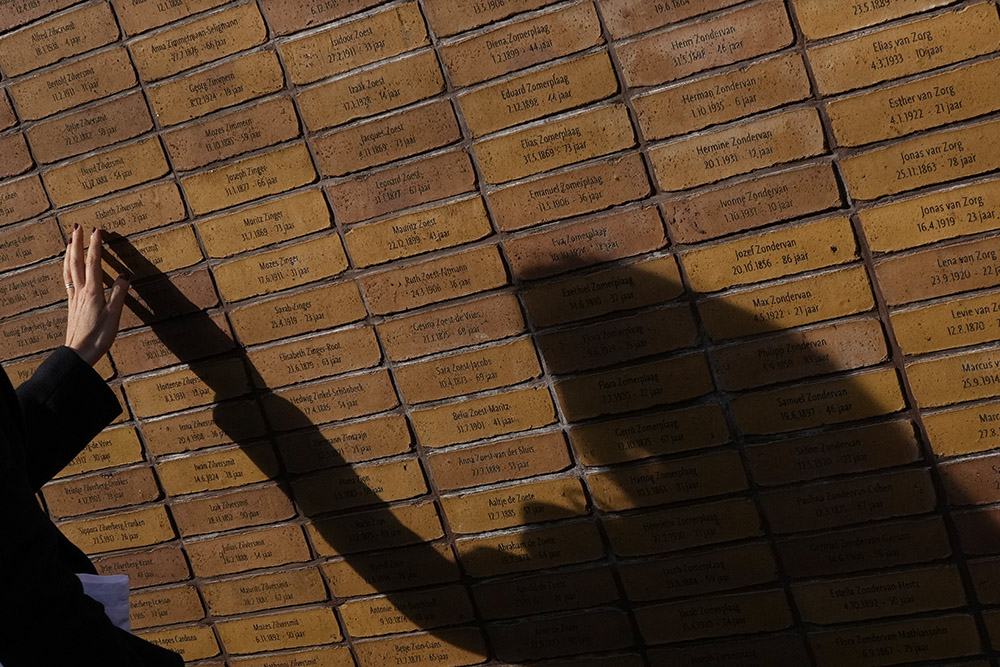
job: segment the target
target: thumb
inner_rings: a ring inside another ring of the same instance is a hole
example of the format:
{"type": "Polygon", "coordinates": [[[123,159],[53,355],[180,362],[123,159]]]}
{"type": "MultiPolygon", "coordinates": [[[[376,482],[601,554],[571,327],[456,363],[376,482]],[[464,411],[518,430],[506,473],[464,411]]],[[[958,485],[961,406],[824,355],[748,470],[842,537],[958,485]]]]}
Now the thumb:
{"type": "Polygon", "coordinates": [[[126,271],[119,275],[113,285],[107,306],[107,311],[109,318],[108,325],[112,326],[114,332],[117,332],[118,327],[121,315],[130,284],[131,274],[126,271]]]}

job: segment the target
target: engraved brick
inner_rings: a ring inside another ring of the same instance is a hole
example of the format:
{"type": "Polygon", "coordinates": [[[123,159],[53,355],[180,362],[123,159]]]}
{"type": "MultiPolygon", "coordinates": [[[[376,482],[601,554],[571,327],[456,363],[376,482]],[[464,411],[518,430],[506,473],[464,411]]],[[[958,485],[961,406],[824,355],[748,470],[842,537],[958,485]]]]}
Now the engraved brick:
{"type": "Polygon", "coordinates": [[[472,147],[479,160],[485,180],[490,183],[501,183],[569,164],[632,147],[635,143],[635,137],[625,109],[619,105],[611,105],[578,113],[512,133],[481,141],[472,147]]]}
{"type": "Polygon", "coordinates": [[[792,274],[847,262],[858,258],[858,252],[850,222],[847,218],[839,217],[748,237],[681,254],[681,261],[687,272],[693,289],[702,292],[710,292],[737,285],[783,277],[792,274]]]}
{"type": "Polygon", "coordinates": [[[263,300],[232,310],[230,316],[235,332],[245,344],[254,344],[348,323],[364,318],[366,313],[357,284],[352,281],[329,284],[267,300],[263,300]]]}
{"type": "Polygon", "coordinates": [[[427,311],[376,324],[382,344],[388,356],[397,361],[481,343],[525,332],[525,324],[516,298],[510,294],[499,294],[457,305],[427,311]]]}
{"type": "Polygon", "coordinates": [[[321,1],[306,3],[288,0],[264,0],[261,5],[271,30],[278,34],[285,34],[335,20],[364,10],[378,4],[378,0],[349,0],[333,3],[321,1]]]}
{"type": "Polygon", "coordinates": [[[564,478],[505,487],[479,492],[465,492],[458,496],[450,496],[441,499],[443,510],[453,530],[461,534],[476,533],[545,521],[582,516],[588,513],[588,505],[580,479],[564,478]]]}
{"type": "Polygon", "coordinates": [[[711,68],[729,64],[778,50],[792,43],[794,36],[783,1],[771,1],[718,15],[700,22],[666,30],[617,47],[627,84],[631,87],[647,86],[674,80],[711,68]]]}
{"type": "Polygon", "coordinates": [[[305,609],[234,620],[217,621],[215,625],[224,646],[229,653],[240,654],[254,653],[282,648],[290,648],[336,642],[342,640],[342,635],[332,608],[305,609]]]}
{"type": "Polygon", "coordinates": [[[237,667],[296,667],[297,663],[321,665],[325,667],[355,667],[355,662],[348,647],[344,646],[331,646],[320,648],[294,651],[282,653],[272,653],[262,657],[235,657],[230,660],[231,664],[237,667]]]}
{"type": "Polygon", "coordinates": [[[488,654],[479,629],[464,628],[411,635],[398,638],[355,643],[355,649],[360,667],[379,667],[393,660],[394,656],[405,655],[420,662],[431,661],[431,655],[440,667],[459,667],[481,663],[487,658],[488,654]]]}
{"type": "Polygon", "coordinates": [[[904,249],[958,236],[996,229],[1000,224],[1000,182],[992,180],[945,191],[923,195],[864,210],[858,214],[871,248],[876,252],[885,252],[904,249]]]}
{"type": "Polygon", "coordinates": [[[14,318],[8,318],[0,322],[0,357],[4,360],[54,349],[64,342],[67,319],[67,310],[62,307],[56,309],[14,318]]]}
{"type": "Polygon", "coordinates": [[[54,261],[39,266],[33,267],[17,273],[7,274],[0,278],[0,317],[9,317],[39,306],[49,305],[65,298],[65,288],[59,290],[62,271],[61,262],[54,261]]]}
{"type": "Polygon", "coordinates": [[[267,480],[277,475],[279,467],[272,446],[266,442],[186,456],[182,458],[163,460],[157,463],[157,469],[164,489],[168,495],[175,496],[209,490],[219,490],[267,480]]]}
{"type": "Polygon", "coordinates": [[[10,228],[0,228],[0,268],[7,270],[13,269],[61,254],[66,249],[54,219],[46,219],[10,228]]]}
{"type": "Polygon", "coordinates": [[[399,402],[388,375],[384,368],[373,372],[366,372],[307,385],[303,384],[263,395],[262,404],[272,426],[279,430],[288,430],[382,412],[396,407],[399,402]]]}
{"type": "Polygon", "coordinates": [[[899,656],[910,656],[921,661],[974,655],[980,652],[980,640],[973,617],[964,615],[950,615],[937,618],[912,619],[857,628],[810,633],[809,640],[820,667],[828,667],[865,661],[873,665],[886,665],[895,663],[899,656]],[[872,660],[871,655],[879,656],[872,660]]]}
{"type": "Polygon", "coordinates": [[[590,608],[617,601],[619,596],[611,571],[606,566],[564,573],[548,573],[515,578],[506,577],[500,580],[473,585],[473,594],[483,614],[490,619],[523,617],[526,612],[536,613],[574,609],[590,608]]]}
{"type": "Polygon", "coordinates": [[[410,412],[414,430],[421,444],[431,447],[440,447],[539,427],[552,423],[555,418],[553,403],[547,389],[543,387],[519,389],[483,398],[469,399],[453,404],[410,412]]]}
{"type": "Polygon", "coordinates": [[[62,206],[90,199],[149,181],[164,175],[170,170],[158,139],[142,140],[55,168],[45,173],[43,179],[55,206],[62,206]]]}
{"type": "Polygon", "coordinates": [[[914,82],[894,86],[841,99],[830,103],[827,107],[839,145],[851,146],[900,137],[914,132],[981,115],[993,111],[997,106],[995,90],[990,87],[1000,73],[1000,61],[994,60],[975,64],[914,82]]]}
{"type": "Polygon", "coordinates": [[[528,290],[524,295],[527,312],[538,326],[547,326],[590,318],[621,310],[635,308],[671,300],[684,292],[675,258],[666,256],[642,261],[581,276],[574,276],[557,282],[549,283],[528,290]]]}
{"type": "Polygon", "coordinates": [[[451,151],[336,183],[325,188],[340,222],[353,223],[421,204],[471,191],[475,186],[475,174],[468,154],[464,151],[451,151]]]}
{"type": "Polygon", "coordinates": [[[997,392],[994,386],[998,355],[996,350],[988,349],[983,351],[963,353],[914,363],[907,366],[907,373],[910,378],[916,400],[922,406],[940,406],[970,400],[995,396],[997,392]]]}
{"type": "Polygon", "coordinates": [[[794,585],[792,591],[796,604],[806,622],[827,624],[961,607],[967,603],[958,571],[952,566],[920,569],[884,575],[877,575],[819,583],[794,585]]]}
{"type": "Polygon", "coordinates": [[[507,625],[491,626],[488,631],[499,658],[506,660],[522,660],[530,658],[543,658],[564,655],[580,651],[590,652],[605,651],[630,647],[633,643],[632,628],[626,613],[621,610],[602,609],[585,611],[574,614],[538,620],[520,621],[507,625]]]}
{"type": "Polygon", "coordinates": [[[963,512],[953,514],[962,550],[965,554],[976,555],[1000,553],[996,532],[989,528],[997,522],[997,511],[995,507],[986,509],[963,512]]]}
{"type": "Polygon", "coordinates": [[[505,18],[513,14],[538,8],[547,4],[548,0],[505,0],[504,5],[479,5],[472,0],[431,0],[423,6],[433,30],[439,35],[450,35],[491,22],[505,18]]]}
{"type": "Polygon", "coordinates": [[[211,67],[190,75],[148,88],[149,101],[157,118],[163,126],[173,125],[277,91],[284,86],[284,77],[275,53],[271,51],[263,51],[245,55],[237,59],[211,67]]]}
{"type": "Polygon", "coordinates": [[[238,162],[209,171],[183,178],[181,184],[194,211],[199,214],[210,212],[269,195],[286,191],[312,182],[317,177],[304,144],[295,144],[268,153],[244,159],[238,162]]]}
{"type": "Polygon", "coordinates": [[[835,371],[856,369],[874,365],[888,359],[888,352],[881,324],[876,320],[862,319],[802,330],[797,330],[747,342],[715,348],[711,354],[717,373],[720,387],[730,390],[740,390],[830,373],[835,371]]]}
{"type": "Polygon", "coordinates": [[[810,97],[810,85],[801,56],[793,53],[760,61],[740,69],[673,86],[663,90],[637,97],[633,100],[642,134],[647,140],[667,138],[702,129],[709,126],[734,120],[810,97]]]}
{"type": "Polygon", "coordinates": [[[392,550],[386,554],[353,556],[348,560],[329,560],[321,566],[330,583],[331,591],[338,597],[352,597],[459,580],[459,574],[454,554],[450,546],[422,544],[418,546],[392,550]]]}
{"type": "Polygon", "coordinates": [[[454,86],[465,86],[579,51],[603,42],[597,14],[592,2],[582,2],[559,10],[500,27],[473,37],[441,47],[442,59],[448,68],[454,86]]]}
{"type": "Polygon", "coordinates": [[[415,544],[441,538],[444,533],[433,503],[423,503],[378,509],[345,516],[336,516],[307,524],[306,529],[319,556],[327,557],[415,544]]]}
{"type": "Polygon", "coordinates": [[[644,0],[599,0],[604,17],[614,38],[626,37],[658,27],[675,23],[710,12],[738,4],[740,0],[707,0],[696,3],[685,2],[673,3],[649,3],[644,0]]]}
{"type": "Polygon", "coordinates": [[[248,352],[246,356],[250,362],[253,381],[258,387],[278,387],[326,376],[347,372],[376,365],[382,357],[373,327],[361,327],[321,335],[248,352]]]}
{"type": "Polygon", "coordinates": [[[870,310],[874,304],[868,277],[863,267],[857,266],[804,278],[799,278],[773,285],[728,293],[700,302],[698,308],[709,334],[717,340],[773,331],[807,324],[870,310]]]}
{"type": "Polygon", "coordinates": [[[526,529],[497,536],[462,539],[456,542],[457,551],[467,572],[474,577],[482,577],[505,573],[522,572],[575,563],[589,562],[602,557],[605,553],[603,544],[593,524],[589,522],[558,524],[549,527],[526,529]]]}
{"type": "Polygon", "coordinates": [[[647,464],[605,472],[589,472],[586,477],[595,505],[602,510],[618,511],[639,507],[687,501],[746,490],[748,485],[739,455],[731,450],[672,461],[647,464]]]}
{"type": "Polygon", "coordinates": [[[896,372],[891,369],[864,372],[844,377],[744,395],[733,401],[733,409],[738,426],[746,433],[761,434],[772,434],[894,413],[905,408],[905,402],[896,372]]]}
{"type": "MultiPolygon", "coordinates": [[[[265,486],[186,501],[172,503],[171,510],[182,537],[247,527],[255,525],[275,523],[295,517],[295,510],[285,491],[277,486],[265,486]]],[[[255,464],[260,464],[262,460],[256,459],[255,464]]]]}
{"type": "Polygon", "coordinates": [[[991,238],[951,245],[885,260],[876,265],[876,273],[888,303],[895,305],[969,290],[993,287],[996,283],[996,276],[1000,268],[1000,241],[991,238]]]}
{"type": "Polygon", "coordinates": [[[311,557],[302,530],[298,525],[280,524],[237,534],[186,542],[185,546],[194,574],[201,577],[215,576],[309,560],[311,557]]]}
{"type": "Polygon", "coordinates": [[[147,551],[131,552],[124,554],[94,558],[93,562],[99,574],[110,575],[129,575],[129,586],[133,589],[176,582],[189,578],[190,572],[183,552],[180,547],[166,546],[147,551]]]}
{"type": "Polygon", "coordinates": [[[500,230],[511,231],[563,218],[595,211],[644,197],[650,193],[649,179],[640,155],[632,154],[617,160],[581,167],[550,176],[496,190],[487,195],[495,219],[500,230]]]}
{"type": "Polygon", "coordinates": [[[312,190],[298,193],[275,201],[249,207],[230,214],[200,221],[197,228],[211,257],[228,257],[244,251],[297,237],[332,226],[329,210],[320,192],[312,190]]]}
{"type": "Polygon", "coordinates": [[[860,522],[923,513],[933,510],[937,501],[933,486],[926,470],[918,469],[889,473],[877,476],[852,478],[846,481],[825,482],[790,490],[772,491],[762,495],[762,507],[774,532],[780,534],[837,527],[860,522]]]}
{"type": "Polygon", "coordinates": [[[136,40],[129,45],[129,49],[141,78],[148,83],[258,45],[266,39],[266,29],[263,18],[253,2],[223,10],[201,19],[136,40]]]}
{"type": "Polygon", "coordinates": [[[473,136],[478,136],[606,98],[619,90],[608,54],[598,53],[529,73],[483,87],[459,97],[459,102],[473,136]]]}
{"type": "Polygon", "coordinates": [[[323,601],[328,597],[318,569],[308,568],[290,570],[269,574],[262,574],[234,579],[204,583],[200,586],[208,608],[214,615],[228,615],[323,601]]]}
{"type": "Polygon", "coordinates": [[[887,80],[925,71],[994,51],[1000,48],[1000,19],[994,6],[981,3],[957,11],[917,20],[902,25],[892,26],[809,49],[808,54],[820,94],[829,95],[887,80]]]}
{"type": "Polygon", "coordinates": [[[561,433],[546,433],[505,440],[501,442],[430,454],[427,459],[431,475],[440,490],[450,490],[523,478],[561,470],[570,466],[571,462],[564,438],[561,433]]]}
{"type": "Polygon", "coordinates": [[[444,90],[444,79],[434,51],[428,50],[414,55],[334,80],[305,90],[297,94],[300,112],[307,127],[313,131],[333,127],[354,119],[366,117],[394,109],[432,96],[444,90]]]}
{"type": "Polygon", "coordinates": [[[125,383],[133,409],[138,417],[148,417],[197,406],[242,395],[249,391],[249,383],[240,361],[235,358],[196,365],[192,367],[155,376],[132,380],[125,383]]]}
{"type": "Polygon", "coordinates": [[[198,410],[172,417],[144,421],[141,425],[146,445],[151,454],[158,456],[200,449],[232,441],[241,442],[261,437],[265,434],[262,417],[256,405],[248,402],[218,404],[209,409],[198,410]]]}
{"type": "Polygon", "coordinates": [[[357,124],[314,138],[312,143],[320,173],[329,176],[338,176],[387,163],[455,142],[462,138],[452,106],[447,101],[439,100],[411,108],[397,114],[357,124]]]}
{"type": "Polygon", "coordinates": [[[570,441],[576,454],[584,465],[595,466],[626,462],[664,454],[671,454],[718,445],[726,442],[729,436],[724,417],[718,405],[707,405],[662,412],[651,416],[631,417],[570,428],[570,441]]]}
{"type": "Polygon", "coordinates": [[[831,164],[819,164],[780,173],[764,175],[754,179],[707,192],[668,201],[664,206],[664,215],[676,241],[682,243],[697,242],[736,232],[757,228],[784,220],[839,207],[842,202],[838,183],[831,164]]]}
{"type": "Polygon", "coordinates": [[[714,385],[703,353],[699,352],[670,359],[587,375],[559,382],[555,386],[557,399],[567,420],[578,421],[604,414],[611,414],[636,410],[657,405],[673,403],[704,395],[713,391],[714,385]],[[679,377],[685,378],[684,382],[676,382],[679,377]]]}
{"type": "Polygon", "coordinates": [[[411,436],[404,417],[397,415],[388,415],[354,423],[340,424],[278,436],[277,443],[282,461],[289,472],[306,472],[345,464],[371,460],[411,451],[411,436]]]}
{"type": "Polygon", "coordinates": [[[650,643],[666,643],[728,635],[734,628],[743,633],[782,630],[792,625],[792,617],[784,591],[777,589],[677,602],[645,607],[635,614],[643,637],[650,643]],[[705,622],[693,623],[684,623],[685,618],[695,618],[705,622]]]}
{"type": "Polygon", "coordinates": [[[115,275],[117,265],[122,265],[130,269],[135,278],[153,277],[198,263],[203,257],[192,227],[188,224],[160,231],[122,243],[109,243],[104,252],[104,262],[105,272],[109,275],[115,275]]]}
{"type": "Polygon", "coordinates": [[[404,399],[411,404],[418,403],[512,385],[540,376],[541,370],[531,339],[523,338],[515,342],[484,349],[447,356],[397,367],[395,373],[397,384],[404,399]]]}
{"type": "Polygon", "coordinates": [[[549,373],[562,373],[600,367],[694,345],[697,337],[696,327],[690,306],[683,305],[665,309],[657,310],[626,318],[601,322],[596,324],[537,335],[535,340],[549,373]]]}
{"type": "Polygon", "coordinates": [[[481,196],[472,198],[390,218],[379,222],[353,227],[345,233],[344,240],[356,266],[364,267],[445,248],[480,239],[493,233],[481,196]]]}
{"type": "Polygon", "coordinates": [[[177,185],[171,182],[164,182],[112,197],[59,215],[59,221],[68,236],[75,223],[86,230],[96,226],[107,232],[111,232],[125,236],[162,226],[185,219],[186,214],[177,185]]]}
{"type": "Polygon", "coordinates": [[[826,531],[819,534],[779,541],[777,546],[780,558],[790,576],[797,577],[809,577],[877,568],[882,569],[898,565],[916,563],[948,557],[952,553],[948,535],[941,517],[931,517],[920,520],[877,525],[836,532],[826,531]]]}
{"type": "Polygon", "coordinates": [[[612,547],[615,553],[622,556],[633,556],[669,552],[763,535],[757,510],[753,502],[745,498],[740,498],[712,503],[686,506],[678,509],[659,510],[644,515],[618,517],[607,522],[606,526],[612,547]]]}
{"type": "Polygon", "coordinates": [[[465,588],[459,585],[415,593],[395,594],[390,598],[384,597],[344,603],[340,608],[345,626],[353,637],[367,637],[431,629],[445,625],[452,625],[472,621],[475,616],[465,588]]]}
{"type": "Polygon", "coordinates": [[[234,260],[214,267],[214,272],[221,294],[230,301],[237,301],[251,297],[297,286],[333,276],[349,267],[339,235],[330,235],[316,238],[255,255],[234,260]]]}
{"type": "Polygon", "coordinates": [[[139,462],[143,459],[142,446],[134,427],[130,426],[105,429],[97,436],[55,476],[56,479],[68,476],[116,466],[139,462]]]}
{"type": "Polygon", "coordinates": [[[154,329],[145,329],[118,335],[111,352],[120,375],[129,375],[192,361],[230,350],[235,346],[224,315],[217,314],[210,317],[198,316],[191,318],[182,317],[154,329]]]}
{"type": "Polygon", "coordinates": [[[176,171],[188,170],[297,137],[299,133],[299,125],[291,100],[281,96],[245,109],[238,110],[162,134],[176,171]]]}
{"type": "Polygon", "coordinates": [[[47,163],[107,146],[113,143],[140,135],[154,127],[142,93],[135,92],[107,102],[103,102],[84,110],[37,124],[29,128],[26,134],[35,156],[40,162],[47,163]]]}
{"type": "Polygon", "coordinates": [[[807,39],[818,39],[885,22],[904,16],[949,4],[949,0],[917,0],[906,5],[891,4],[878,6],[870,4],[866,7],[857,8],[848,0],[793,0],[799,22],[807,39]]]}
{"type": "Polygon", "coordinates": [[[993,170],[1000,164],[1000,149],[995,149],[995,138],[1000,136],[1000,124],[993,121],[956,130],[946,130],[924,135],[849,158],[841,162],[847,184],[854,197],[861,199],[871,199],[928,185],[993,170]]]}
{"type": "Polygon", "coordinates": [[[131,627],[136,630],[153,626],[195,621],[204,618],[204,609],[197,592],[193,586],[179,586],[170,588],[134,593],[130,597],[129,603],[131,627]]]}
{"type": "Polygon", "coordinates": [[[413,2],[374,14],[368,17],[338,25],[280,45],[279,49],[292,82],[296,84],[306,84],[400,54],[428,43],[427,32],[417,3],[413,2]]]}
{"type": "Polygon", "coordinates": [[[371,312],[375,314],[387,314],[474,293],[507,284],[507,276],[496,246],[492,245],[458,253],[442,259],[435,259],[397,269],[364,275],[359,280],[368,299],[371,312]]]}
{"type": "Polygon", "coordinates": [[[862,428],[831,432],[799,438],[781,440],[745,449],[754,481],[761,485],[775,485],[808,480],[848,473],[857,473],[911,463],[921,458],[912,424],[905,421],[893,421],[862,428]]]}
{"type": "Polygon", "coordinates": [[[29,151],[24,134],[16,133],[0,137],[0,154],[5,155],[5,161],[0,166],[0,178],[5,178],[23,173],[33,166],[34,162],[29,151]]]}
{"type": "Polygon", "coordinates": [[[0,95],[0,129],[7,129],[17,123],[18,121],[6,91],[3,91],[0,95]]]}
{"type": "Polygon", "coordinates": [[[0,39],[0,67],[7,77],[17,76],[74,55],[88,51],[116,40],[119,34],[117,26],[109,5],[103,2],[70,11],[55,18],[39,22],[30,27],[6,35],[0,39]]]}
{"type": "Polygon", "coordinates": [[[223,4],[223,0],[182,0],[176,3],[154,3],[149,0],[112,0],[118,18],[127,34],[132,35],[193,15],[223,4]]]}
{"type": "Polygon", "coordinates": [[[783,112],[761,119],[742,122],[691,137],[685,137],[651,149],[650,154],[660,186],[666,190],[682,190],[774,165],[820,154],[824,151],[825,141],[817,112],[811,108],[783,112]]]}
{"type": "Polygon", "coordinates": [[[388,502],[413,498],[425,494],[427,490],[419,461],[415,459],[340,468],[297,479],[292,482],[293,493],[297,502],[307,516],[314,516],[320,513],[343,510],[370,505],[384,505],[388,502]]]}
{"type": "Polygon", "coordinates": [[[100,473],[67,481],[48,484],[42,492],[51,516],[59,518],[73,516],[95,511],[124,507],[156,500],[161,496],[152,471],[148,466],[100,473]]]}
{"type": "Polygon", "coordinates": [[[67,538],[87,554],[92,554],[127,548],[147,546],[174,539],[175,534],[164,506],[157,505],[150,507],[99,518],[79,520],[60,524],[59,529],[67,538]]]}
{"type": "Polygon", "coordinates": [[[20,81],[8,87],[22,120],[35,120],[129,88],[136,84],[136,77],[124,48],[115,48],[73,62],[20,81]]]}
{"type": "Polygon", "coordinates": [[[709,553],[677,556],[650,561],[635,562],[622,566],[621,573],[624,586],[630,601],[647,601],[699,595],[757,584],[768,583],[777,579],[777,566],[769,544],[762,542],[754,542],[748,544],[726,549],[716,549],[709,553]]]}
{"type": "Polygon", "coordinates": [[[667,239],[662,220],[656,208],[651,207],[616,213],[583,222],[562,225],[556,228],[504,241],[504,245],[513,275],[522,280],[533,279],[584,267],[598,263],[654,251],[666,245],[667,239]]]}
{"type": "Polygon", "coordinates": [[[197,660],[213,657],[219,654],[219,647],[211,627],[206,625],[193,625],[176,627],[164,630],[142,632],[136,635],[162,648],[175,652],[187,660],[197,660]]]}
{"type": "Polygon", "coordinates": [[[934,452],[940,457],[945,457],[978,452],[997,448],[1000,437],[1000,428],[990,425],[994,422],[1000,421],[1000,405],[996,402],[988,402],[984,404],[961,409],[925,415],[924,420],[928,435],[928,439],[934,452]]]}

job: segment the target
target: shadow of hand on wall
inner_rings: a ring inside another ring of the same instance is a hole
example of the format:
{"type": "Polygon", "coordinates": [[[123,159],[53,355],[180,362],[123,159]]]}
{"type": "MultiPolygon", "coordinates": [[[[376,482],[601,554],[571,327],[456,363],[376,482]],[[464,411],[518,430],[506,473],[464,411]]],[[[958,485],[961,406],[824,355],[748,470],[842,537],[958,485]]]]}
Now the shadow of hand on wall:
{"type": "MultiPolygon", "coordinates": [[[[488,484],[542,475],[536,480],[482,490],[441,489],[459,560],[423,487],[388,502],[344,444],[331,442],[328,424],[265,385],[264,376],[232,338],[221,315],[209,316],[122,238],[108,240],[137,276],[127,306],[180,362],[186,363],[221,400],[212,412],[216,426],[295,501],[314,552],[323,560],[336,598],[385,594],[391,611],[369,612],[371,636],[428,629],[451,664],[472,664],[488,657],[510,664],[577,654],[604,653],[715,635],[673,626],[679,612],[670,601],[741,589],[784,592],[776,582],[779,568],[763,525],[778,533],[818,530],[907,513],[852,507],[844,515],[826,516],[809,508],[790,507],[787,492],[764,490],[758,499],[768,517],[762,520],[752,498],[761,487],[913,464],[921,456],[908,421],[859,422],[904,409],[902,396],[878,395],[871,390],[897,380],[891,367],[825,381],[828,373],[875,366],[889,359],[882,326],[872,314],[785,333],[781,306],[739,307],[739,299],[717,298],[701,306],[699,316],[712,339],[741,338],[737,344],[712,344],[715,378],[705,361],[695,311],[677,278],[644,262],[575,274],[580,296],[567,300],[563,287],[534,289],[550,281],[521,286],[529,318],[536,323],[574,322],[535,335],[547,376],[536,374],[538,387],[551,382],[574,457],[560,433],[534,441],[521,435],[499,436],[493,449],[472,445],[451,451],[456,469],[478,468],[488,484]],[[277,462],[276,453],[305,452],[323,468],[301,473],[277,462]],[[449,499],[479,496],[474,517],[464,523],[449,499]],[[261,423],[247,401],[248,386],[242,368],[267,423],[261,423]],[[546,447],[545,457],[514,452],[524,446],[546,447]],[[617,566],[607,564],[606,544],[618,557],[617,566]],[[803,385],[772,390],[768,385],[798,381],[803,385]],[[849,422],[851,432],[824,427],[849,422]],[[538,621],[520,619],[554,612],[538,621]]],[[[393,459],[405,466],[420,466],[411,449],[393,459]]],[[[579,266],[543,266],[546,279],[579,266]]],[[[754,629],[780,631],[792,623],[779,615],[772,626],[754,629]]],[[[797,665],[799,647],[787,644],[784,657],[797,665]]],[[[363,667],[378,664],[379,656],[361,657],[363,667]]],[[[932,488],[920,502],[935,507],[932,488]]],[[[462,444],[480,439],[473,434],[455,441],[462,444]]]]}

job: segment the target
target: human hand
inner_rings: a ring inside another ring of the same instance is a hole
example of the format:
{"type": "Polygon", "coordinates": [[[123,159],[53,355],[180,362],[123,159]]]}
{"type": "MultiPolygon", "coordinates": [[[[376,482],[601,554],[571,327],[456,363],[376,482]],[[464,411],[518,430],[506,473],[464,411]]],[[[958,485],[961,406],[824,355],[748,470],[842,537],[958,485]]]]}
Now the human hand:
{"type": "Polygon", "coordinates": [[[71,348],[86,362],[92,366],[107,352],[117,335],[120,318],[131,276],[126,273],[119,275],[113,285],[109,299],[105,299],[101,261],[102,238],[100,230],[94,229],[91,234],[89,250],[84,259],[83,230],[75,225],[64,259],[63,274],[68,294],[68,312],[66,346],[71,348]]]}

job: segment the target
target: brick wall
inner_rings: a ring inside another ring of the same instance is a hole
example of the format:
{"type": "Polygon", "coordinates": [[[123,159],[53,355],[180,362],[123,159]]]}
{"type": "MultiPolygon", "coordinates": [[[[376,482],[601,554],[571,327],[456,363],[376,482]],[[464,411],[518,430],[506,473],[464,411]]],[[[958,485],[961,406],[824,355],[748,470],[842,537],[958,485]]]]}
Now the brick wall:
{"type": "Polygon", "coordinates": [[[62,340],[65,311],[60,254],[73,224],[107,231],[106,265],[136,273],[121,336],[99,366],[127,410],[41,493],[46,510],[104,572],[131,575],[134,629],[203,667],[441,665],[607,667],[933,664],[968,667],[994,664],[1000,633],[1000,420],[1000,240],[1000,119],[1000,16],[993,0],[568,0],[256,0],[0,0],[0,359],[17,384],[62,340]]]}

